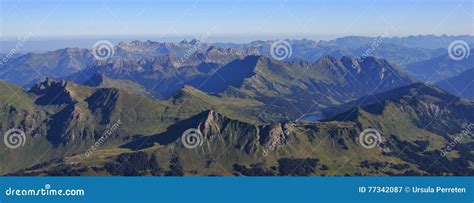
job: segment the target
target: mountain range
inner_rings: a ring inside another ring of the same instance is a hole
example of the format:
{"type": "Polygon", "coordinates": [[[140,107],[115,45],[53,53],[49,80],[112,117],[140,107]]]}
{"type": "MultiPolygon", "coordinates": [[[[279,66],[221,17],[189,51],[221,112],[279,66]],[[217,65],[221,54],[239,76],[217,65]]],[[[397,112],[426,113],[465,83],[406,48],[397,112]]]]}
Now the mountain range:
{"type": "Polygon", "coordinates": [[[37,115],[28,115],[25,106],[9,104],[14,110],[8,116],[22,123],[30,123],[28,127],[37,133],[42,129],[48,131],[46,136],[39,135],[28,140],[28,146],[12,153],[2,154],[2,160],[24,160],[20,162],[10,161],[6,166],[7,174],[14,175],[236,175],[254,176],[293,175],[299,176],[316,175],[472,175],[472,138],[466,137],[445,156],[439,152],[468,125],[474,123],[474,102],[461,99],[431,85],[416,83],[373,95],[373,100],[324,120],[316,122],[285,122],[269,124],[259,124],[238,119],[249,112],[229,111],[242,102],[226,103],[229,108],[213,106],[212,101],[219,102],[217,98],[208,102],[193,103],[184,110],[175,108],[185,96],[206,95],[190,87],[183,89],[182,93],[164,103],[145,99],[133,113],[123,114],[122,109],[138,98],[117,89],[91,89],[62,81],[47,81],[53,86],[61,86],[68,89],[76,102],[66,99],[55,100],[53,104],[43,106],[34,102],[43,97],[33,90],[20,96],[31,96],[37,100],[30,100],[30,107],[36,108],[37,115]],[[83,152],[99,138],[94,136],[119,119],[121,125],[97,151],[90,152],[88,157],[83,152]],[[367,149],[359,144],[359,134],[366,128],[377,128],[383,138],[376,147],[367,149]],[[203,144],[192,150],[182,145],[180,136],[187,129],[199,129],[203,136],[203,144]],[[43,153],[50,149],[42,163],[28,166],[31,153],[43,153]],[[58,109],[44,122],[40,122],[41,117],[51,108],[58,109]]]}
{"type": "MultiPolygon", "coordinates": [[[[448,54],[444,54],[427,60],[420,61],[412,63],[406,65],[406,71],[412,75],[419,80],[428,82],[433,83],[456,76],[467,70],[474,68],[474,57],[467,56],[466,59],[460,60],[454,60],[450,58],[448,54]]],[[[467,53],[474,53],[474,49],[472,49],[467,53]]]]}
{"type": "MultiPolygon", "coordinates": [[[[378,37],[363,37],[355,36],[338,38],[330,41],[315,41],[307,39],[297,40],[291,39],[283,40],[291,44],[292,54],[284,60],[290,61],[299,60],[313,62],[325,56],[331,56],[338,58],[345,56],[351,56],[355,58],[363,58],[367,56],[382,58],[409,70],[416,69],[417,64],[446,54],[449,43],[457,39],[463,40],[468,44],[474,45],[474,36],[435,36],[431,35],[403,37],[391,37],[387,35],[378,37]]],[[[173,57],[176,66],[189,65],[190,61],[195,62],[203,58],[221,63],[226,63],[235,58],[251,55],[260,55],[271,57],[271,45],[279,41],[273,40],[261,40],[243,44],[227,43],[212,43],[194,39],[190,41],[184,40],[178,43],[171,42],[137,41],[119,43],[113,47],[114,53],[111,60],[145,60],[155,57],[162,57],[168,55],[173,57]],[[221,56],[229,51],[232,56],[221,56]]],[[[43,53],[30,53],[22,55],[18,54],[10,58],[0,65],[0,79],[29,88],[47,76],[57,79],[62,79],[72,73],[76,73],[91,65],[97,65],[91,53],[92,49],[74,48],[67,48],[43,53]]],[[[419,70],[413,70],[414,75],[418,75],[419,70]]],[[[446,77],[453,77],[449,73],[446,77]]],[[[431,64],[436,66],[436,62],[431,64]]]]}
{"type": "Polygon", "coordinates": [[[455,95],[473,100],[474,98],[474,68],[465,71],[453,77],[442,80],[436,83],[436,85],[450,92],[455,95]]]}
{"type": "Polygon", "coordinates": [[[121,42],[114,47],[114,56],[105,60],[97,60],[90,49],[68,48],[40,54],[32,53],[16,56],[0,66],[0,133],[7,138],[12,129],[25,133],[22,145],[17,148],[6,145],[0,154],[0,174],[25,176],[34,175],[71,176],[76,175],[161,176],[204,175],[266,176],[415,175],[445,175],[470,176],[474,170],[473,141],[474,114],[472,57],[457,61],[451,60],[444,49],[453,39],[463,39],[470,43],[474,42],[471,36],[416,36],[403,38],[345,37],[330,41],[286,40],[293,47],[291,56],[283,60],[273,57],[270,50],[274,40],[252,42],[245,44],[221,43],[206,43],[194,40],[176,43],[144,41],[121,42]],[[372,50],[370,55],[363,55],[368,49],[372,50]]]}
{"type": "Polygon", "coordinates": [[[295,115],[299,115],[303,112],[317,111],[322,108],[337,104],[340,104],[370,93],[382,91],[412,83],[414,80],[396,66],[384,60],[371,57],[359,62],[349,56],[338,59],[328,56],[311,63],[303,61],[297,62],[287,62],[274,60],[263,56],[250,55],[243,58],[231,57],[236,59],[226,64],[222,64],[209,60],[190,61],[190,65],[179,67],[174,66],[173,58],[167,55],[163,57],[137,61],[124,61],[120,60],[113,62],[89,67],[67,78],[77,83],[84,83],[96,74],[101,74],[115,79],[128,80],[134,81],[144,87],[155,97],[161,99],[167,99],[181,89],[184,85],[188,85],[207,93],[225,98],[234,98],[251,99],[264,104],[276,112],[280,112],[291,119],[295,119],[295,115]]]}

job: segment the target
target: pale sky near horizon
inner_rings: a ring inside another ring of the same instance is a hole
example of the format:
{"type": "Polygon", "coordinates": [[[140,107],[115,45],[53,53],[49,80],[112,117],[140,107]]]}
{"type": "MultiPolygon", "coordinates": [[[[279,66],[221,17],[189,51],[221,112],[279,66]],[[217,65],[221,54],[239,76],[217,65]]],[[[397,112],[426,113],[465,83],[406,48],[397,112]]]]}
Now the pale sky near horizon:
{"type": "Polygon", "coordinates": [[[474,23],[474,0],[313,0],[221,0],[160,0],[156,1],[146,0],[129,1],[117,0],[42,0],[1,0],[0,13],[0,33],[2,38],[16,38],[31,32],[36,37],[56,38],[67,37],[75,37],[80,38],[100,36],[147,36],[151,35],[172,36],[198,36],[208,32],[218,36],[228,37],[251,36],[285,37],[312,36],[338,36],[357,35],[376,36],[388,33],[392,36],[402,36],[424,34],[473,35],[474,23]]]}

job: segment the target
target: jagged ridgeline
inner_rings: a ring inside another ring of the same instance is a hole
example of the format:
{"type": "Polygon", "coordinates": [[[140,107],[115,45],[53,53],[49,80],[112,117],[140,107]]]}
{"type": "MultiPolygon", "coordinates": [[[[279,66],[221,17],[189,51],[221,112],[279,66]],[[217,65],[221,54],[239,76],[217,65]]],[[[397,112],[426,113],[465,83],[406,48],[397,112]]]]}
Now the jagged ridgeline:
{"type": "MultiPolygon", "coordinates": [[[[0,133],[6,138],[13,134],[21,139],[18,145],[2,145],[0,156],[0,175],[166,175],[170,176],[193,175],[283,176],[330,175],[472,175],[474,163],[473,148],[474,102],[457,97],[472,98],[472,66],[469,60],[455,62],[450,59],[443,48],[453,37],[418,36],[403,38],[385,38],[373,56],[354,58],[362,55],[377,38],[347,37],[330,41],[286,40],[293,48],[292,56],[279,61],[269,52],[274,41],[256,41],[245,44],[219,43],[205,43],[195,40],[176,43],[142,42],[120,43],[113,47],[115,55],[103,60],[96,60],[89,49],[69,48],[39,54],[35,53],[14,56],[0,67],[0,133]],[[405,71],[412,73],[417,79],[426,80],[432,76],[431,68],[442,75],[436,84],[447,91],[419,82],[405,71]],[[363,139],[367,132],[372,133],[368,139],[363,139]]],[[[466,42],[474,42],[473,37],[465,37],[466,42]]]]}
{"type": "Polygon", "coordinates": [[[470,175],[472,171],[472,131],[461,138],[451,150],[446,151],[446,146],[474,123],[474,103],[454,96],[433,86],[417,83],[374,95],[364,101],[360,107],[344,109],[331,118],[316,122],[281,122],[263,123],[255,113],[261,112],[262,103],[252,100],[211,96],[190,86],[184,87],[168,100],[156,100],[130,93],[123,89],[85,86],[65,81],[54,81],[49,79],[36,85],[27,92],[13,85],[1,83],[2,101],[1,132],[12,127],[22,128],[28,136],[25,146],[13,150],[5,149],[1,156],[4,175],[229,175],[294,175],[298,176],[313,175],[470,175]],[[369,128],[378,129],[382,138],[375,147],[368,148],[361,145],[359,138],[361,132],[369,128]],[[202,134],[202,143],[191,149],[182,144],[182,134],[189,129],[198,129],[202,134]],[[33,159],[39,153],[41,160],[33,159]],[[91,146],[96,146],[99,140],[100,145],[91,150],[91,146]],[[107,140],[100,139],[107,133],[107,140]],[[117,126],[112,133],[111,126],[117,126]]]}
{"type": "Polygon", "coordinates": [[[314,62],[299,61],[287,62],[278,61],[262,56],[251,55],[243,57],[237,54],[227,54],[229,58],[241,57],[224,64],[217,63],[206,57],[183,67],[174,67],[176,60],[169,56],[144,60],[135,60],[129,61],[119,60],[102,64],[95,64],[67,78],[76,82],[85,84],[94,83],[89,81],[97,81],[98,74],[102,77],[133,81],[140,84],[143,88],[133,87],[127,87],[137,92],[161,99],[167,99],[174,95],[185,85],[191,86],[204,92],[222,98],[237,98],[251,100],[265,105],[268,110],[279,114],[278,119],[267,117],[260,118],[263,122],[293,120],[305,113],[319,112],[323,109],[349,101],[374,92],[380,92],[412,83],[414,80],[396,66],[384,60],[371,57],[358,61],[350,57],[343,57],[339,59],[331,57],[324,57],[314,62]]]}

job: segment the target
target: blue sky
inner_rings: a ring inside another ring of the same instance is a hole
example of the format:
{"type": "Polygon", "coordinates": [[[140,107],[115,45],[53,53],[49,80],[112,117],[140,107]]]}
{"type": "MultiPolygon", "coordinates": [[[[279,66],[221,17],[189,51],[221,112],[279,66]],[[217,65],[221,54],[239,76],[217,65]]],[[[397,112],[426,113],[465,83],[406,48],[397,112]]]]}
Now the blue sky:
{"type": "Polygon", "coordinates": [[[304,37],[315,38],[319,36],[373,35],[382,35],[387,32],[392,36],[400,36],[424,34],[474,34],[473,0],[326,0],[215,0],[137,0],[133,1],[113,0],[12,0],[1,0],[1,38],[15,38],[31,32],[35,37],[53,38],[70,37],[81,38],[103,36],[194,36],[198,37],[208,32],[215,36],[234,38],[251,36],[257,38],[295,37],[300,38],[304,37]]]}

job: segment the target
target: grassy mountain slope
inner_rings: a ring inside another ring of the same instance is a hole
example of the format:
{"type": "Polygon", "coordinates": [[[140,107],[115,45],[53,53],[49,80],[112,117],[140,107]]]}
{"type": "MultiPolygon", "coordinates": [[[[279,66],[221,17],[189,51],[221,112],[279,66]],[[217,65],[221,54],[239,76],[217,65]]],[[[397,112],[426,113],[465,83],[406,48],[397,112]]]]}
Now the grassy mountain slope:
{"type": "Polygon", "coordinates": [[[277,123],[270,125],[259,125],[233,119],[212,110],[204,111],[167,127],[165,131],[153,135],[147,138],[139,138],[129,142],[119,148],[98,150],[86,158],[81,154],[60,159],[16,173],[20,175],[188,175],[333,175],[472,175],[474,162],[472,149],[473,143],[471,130],[443,157],[440,152],[465,129],[474,122],[474,102],[460,99],[432,86],[417,83],[391,91],[393,95],[389,97],[384,93],[374,95],[380,99],[385,98],[381,103],[368,103],[360,107],[356,107],[327,120],[313,123],[277,123]],[[185,148],[181,142],[181,134],[188,128],[198,128],[203,135],[203,144],[193,149],[185,148]],[[367,128],[378,129],[382,138],[378,145],[372,148],[364,148],[359,142],[360,133],[367,128]]]}
{"type": "Polygon", "coordinates": [[[231,97],[252,98],[266,104],[268,108],[273,111],[280,112],[289,119],[295,119],[306,113],[318,112],[325,108],[344,103],[370,93],[374,93],[409,84],[414,81],[411,77],[393,65],[384,60],[371,57],[366,58],[359,62],[349,57],[343,57],[339,60],[332,57],[324,57],[313,63],[296,61],[294,62],[281,62],[272,60],[264,57],[260,57],[253,71],[253,75],[244,79],[241,85],[236,87],[231,86],[221,95],[224,97],[231,97]]]}
{"type": "Polygon", "coordinates": [[[250,122],[258,123],[261,121],[251,115],[259,111],[261,104],[252,101],[239,99],[221,99],[207,95],[191,87],[186,87],[172,98],[165,101],[154,100],[132,94],[118,88],[94,88],[80,85],[66,81],[56,81],[47,79],[27,92],[16,86],[2,83],[0,91],[1,99],[1,133],[5,133],[8,129],[17,128],[25,131],[27,142],[26,147],[9,151],[4,145],[6,152],[0,155],[0,161],[23,159],[26,161],[12,161],[2,166],[3,170],[8,171],[28,167],[38,162],[42,162],[82,152],[99,140],[109,129],[113,125],[119,122],[121,126],[109,136],[105,142],[101,143],[104,147],[120,145],[127,140],[163,132],[168,126],[197,113],[210,109],[218,109],[230,117],[237,118],[250,122]]]}

